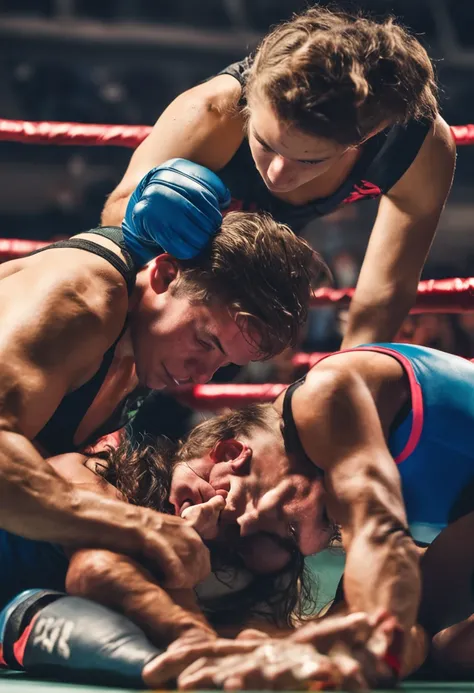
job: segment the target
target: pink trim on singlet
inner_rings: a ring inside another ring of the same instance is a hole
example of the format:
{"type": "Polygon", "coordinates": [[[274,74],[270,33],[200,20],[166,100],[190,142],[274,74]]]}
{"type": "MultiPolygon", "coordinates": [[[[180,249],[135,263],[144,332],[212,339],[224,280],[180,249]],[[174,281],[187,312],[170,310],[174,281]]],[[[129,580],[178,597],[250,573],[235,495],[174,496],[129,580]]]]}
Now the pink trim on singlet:
{"type": "Polygon", "coordinates": [[[324,355],[317,363],[317,365],[327,358],[342,353],[348,353],[362,351],[369,351],[376,352],[388,355],[394,358],[401,364],[405,371],[409,381],[413,416],[412,425],[409,437],[404,448],[394,460],[397,465],[401,463],[413,453],[417,446],[420,439],[423,428],[424,414],[422,389],[418,382],[412,365],[409,359],[405,356],[394,350],[384,347],[358,347],[324,355]]]}
{"type": "Polygon", "coordinates": [[[21,667],[23,667],[24,658],[26,646],[28,642],[31,632],[40,613],[39,611],[32,619],[21,635],[19,639],[14,643],[13,649],[13,653],[16,660],[21,667]]]}

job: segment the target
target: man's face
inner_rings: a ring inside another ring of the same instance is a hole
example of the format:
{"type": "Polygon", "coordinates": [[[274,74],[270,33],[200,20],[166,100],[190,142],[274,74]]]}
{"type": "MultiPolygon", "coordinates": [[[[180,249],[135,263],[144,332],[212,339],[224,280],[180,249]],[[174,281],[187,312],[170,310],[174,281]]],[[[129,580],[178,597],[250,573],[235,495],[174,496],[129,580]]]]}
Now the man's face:
{"type": "Polygon", "coordinates": [[[257,428],[248,439],[221,441],[212,451],[200,457],[180,463],[174,468],[170,500],[179,516],[188,506],[202,503],[219,494],[226,496],[226,506],[220,516],[217,543],[224,542],[227,547],[232,545],[242,556],[248,568],[257,572],[272,572],[282,569],[289,562],[292,552],[298,550],[307,556],[326,548],[330,539],[330,526],[325,514],[324,491],[322,482],[309,462],[294,460],[286,454],[279,426],[279,417],[274,412],[274,425],[271,430],[257,428]]]}
{"type": "Polygon", "coordinates": [[[176,293],[173,289],[178,273],[176,266],[169,256],[160,256],[139,274],[140,298],[130,311],[130,323],[137,373],[140,382],[154,389],[161,389],[185,383],[206,383],[217,369],[229,363],[243,365],[257,357],[256,349],[248,334],[243,332],[225,306],[216,301],[208,303],[195,301],[183,290],[176,293]]]}

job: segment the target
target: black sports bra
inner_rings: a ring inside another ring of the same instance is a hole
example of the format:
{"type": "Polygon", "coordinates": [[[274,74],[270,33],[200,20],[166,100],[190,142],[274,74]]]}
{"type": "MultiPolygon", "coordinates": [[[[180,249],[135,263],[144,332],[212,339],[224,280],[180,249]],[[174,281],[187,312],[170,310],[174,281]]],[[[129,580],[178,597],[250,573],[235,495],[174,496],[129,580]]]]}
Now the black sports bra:
{"type": "Polygon", "coordinates": [[[292,400],[294,392],[305,382],[306,376],[305,376],[290,385],[285,392],[282,409],[282,414],[283,424],[282,433],[284,442],[285,450],[289,455],[295,455],[301,459],[307,460],[311,465],[313,469],[320,473],[320,476],[324,476],[324,471],[315,465],[308,457],[300,440],[299,434],[294,419],[292,409],[292,400]]]}

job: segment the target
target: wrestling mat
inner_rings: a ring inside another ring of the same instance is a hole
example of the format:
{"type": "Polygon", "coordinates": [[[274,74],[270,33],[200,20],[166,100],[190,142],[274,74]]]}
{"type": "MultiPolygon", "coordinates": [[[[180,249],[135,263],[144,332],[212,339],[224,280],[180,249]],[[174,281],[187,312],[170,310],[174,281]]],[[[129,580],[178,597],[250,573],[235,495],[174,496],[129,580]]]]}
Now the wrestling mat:
{"type": "MultiPolygon", "coordinates": [[[[9,672],[0,672],[0,693],[122,693],[136,693],[136,690],[128,689],[106,687],[97,687],[57,683],[30,679],[21,673],[9,672]]],[[[409,682],[402,685],[400,689],[401,693],[426,693],[448,691],[459,693],[469,692],[474,693],[474,683],[430,682],[418,682],[409,682]]]]}
{"type": "MultiPolygon", "coordinates": [[[[131,693],[133,689],[80,685],[52,682],[28,677],[24,673],[0,671],[0,693],[131,693]]],[[[330,550],[308,560],[308,565],[314,578],[318,608],[328,603],[332,598],[342,573],[344,559],[341,552],[330,550]]],[[[428,693],[446,691],[451,691],[455,693],[474,692],[474,682],[417,681],[405,682],[399,689],[402,693],[428,693]]]]}

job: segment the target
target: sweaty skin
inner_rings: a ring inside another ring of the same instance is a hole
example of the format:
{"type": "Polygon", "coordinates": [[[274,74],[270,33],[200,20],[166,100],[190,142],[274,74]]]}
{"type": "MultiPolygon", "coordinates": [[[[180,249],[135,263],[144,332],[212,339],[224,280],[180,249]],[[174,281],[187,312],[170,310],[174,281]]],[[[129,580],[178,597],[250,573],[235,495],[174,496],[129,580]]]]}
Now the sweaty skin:
{"type": "MultiPolygon", "coordinates": [[[[184,157],[218,172],[233,158],[247,131],[255,163],[267,186],[276,186],[271,194],[292,204],[299,205],[331,195],[347,177],[360,155],[361,148],[350,148],[344,151],[333,143],[303,136],[279,124],[268,106],[260,103],[251,106],[249,124],[237,107],[242,94],[239,82],[230,75],[220,75],[179,95],[165,110],[156,123],[151,133],[134,153],[123,179],[108,199],[102,214],[102,224],[121,224],[129,197],[144,174],[153,167],[172,157],[184,157]],[[316,158],[322,154],[329,159],[318,165],[294,162],[300,158],[316,158]],[[263,149],[253,134],[254,128],[260,138],[271,141],[273,151],[269,152],[263,149]],[[292,180],[283,184],[284,192],[278,192],[279,176],[292,180]]],[[[343,348],[349,348],[367,342],[392,340],[415,299],[420,275],[436,231],[439,219],[451,187],[455,163],[455,145],[450,129],[444,120],[438,115],[413,163],[402,177],[381,200],[354,297],[351,304],[343,348]]]]}
{"type": "MultiPolygon", "coordinates": [[[[338,524],[347,557],[344,586],[349,611],[374,614],[382,610],[393,617],[393,633],[387,636],[387,645],[399,630],[407,635],[415,624],[420,597],[419,556],[409,533],[399,473],[387,446],[386,439],[395,416],[410,398],[408,380],[402,367],[393,357],[373,352],[347,352],[334,355],[313,367],[303,384],[293,392],[292,407],[293,417],[305,455],[284,446],[281,415],[283,395],[268,410],[267,427],[257,426],[237,439],[222,440],[208,453],[187,461],[187,469],[195,469],[205,486],[228,489],[233,511],[232,518],[239,523],[241,537],[259,544],[250,558],[255,568],[262,567],[262,560],[270,551],[258,538],[260,533],[275,539],[271,553],[273,561],[278,552],[284,563],[289,561],[282,550],[292,540],[304,555],[314,554],[327,546],[331,536],[330,523],[338,524]]],[[[171,490],[171,500],[180,504],[183,499],[179,490],[190,484],[178,467],[171,490]]],[[[227,507],[222,514],[222,522],[226,521],[227,507]]]]}
{"type": "MultiPolygon", "coordinates": [[[[144,289],[148,269],[142,270],[130,302],[123,277],[105,259],[77,249],[63,248],[52,250],[2,265],[0,269],[0,319],[2,326],[0,384],[0,524],[3,529],[33,539],[50,541],[72,546],[104,547],[151,561],[175,587],[189,586],[203,577],[210,571],[208,553],[194,530],[179,518],[171,517],[126,504],[114,499],[103,500],[87,488],[74,487],[54,471],[37,451],[32,443],[66,394],[76,389],[91,378],[100,366],[104,354],[119,336],[130,308],[144,289]]],[[[129,335],[125,334],[100,395],[79,430],[85,438],[99,426],[129,391],[137,384],[129,335]]],[[[91,238],[118,253],[118,247],[106,239],[91,238]]]]}
{"type": "MultiPolygon", "coordinates": [[[[142,629],[150,640],[159,647],[168,644],[168,649],[145,666],[143,674],[145,685],[155,687],[179,677],[180,688],[195,688],[226,681],[226,687],[240,671],[234,683],[241,688],[264,687],[271,681],[273,687],[293,688],[311,679],[332,685],[336,682],[355,690],[367,688],[367,671],[375,675],[381,666],[378,650],[385,617],[381,615],[371,620],[363,614],[340,615],[320,621],[316,620],[287,637],[288,631],[276,631],[262,623],[263,631],[243,629],[235,640],[220,638],[201,613],[192,590],[165,590],[151,573],[129,557],[102,550],[81,549],[71,552],[66,584],[68,593],[90,599],[123,613],[142,629]],[[274,664],[278,660],[278,671],[274,671],[274,664]]],[[[119,498],[119,492],[95,472],[96,464],[104,464],[99,460],[74,453],[57,456],[47,461],[59,474],[76,486],[88,489],[109,498],[119,498]]],[[[215,534],[218,518],[224,504],[223,496],[216,496],[209,501],[189,509],[188,515],[196,530],[202,534],[215,534]]]]}
{"type": "MultiPolygon", "coordinates": [[[[301,442],[309,460],[324,471],[324,502],[329,516],[340,528],[346,555],[344,582],[345,596],[350,610],[372,614],[381,609],[394,616],[405,634],[415,625],[420,596],[420,582],[418,553],[409,533],[398,471],[385,441],[390,424],[403,403],[408,400],[409,392],[403,367],[391,357],[377,353],[355,352],[337,355],[313,368],[309,373],[304,384],[294,392],[292,403],[292,412],[301,442]]],[[[281,407],[281,396],[275,405],[281,407]]]]}

